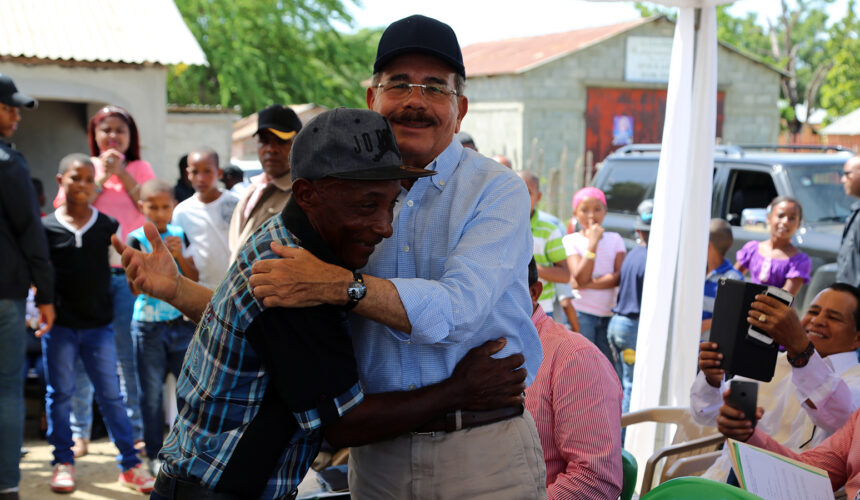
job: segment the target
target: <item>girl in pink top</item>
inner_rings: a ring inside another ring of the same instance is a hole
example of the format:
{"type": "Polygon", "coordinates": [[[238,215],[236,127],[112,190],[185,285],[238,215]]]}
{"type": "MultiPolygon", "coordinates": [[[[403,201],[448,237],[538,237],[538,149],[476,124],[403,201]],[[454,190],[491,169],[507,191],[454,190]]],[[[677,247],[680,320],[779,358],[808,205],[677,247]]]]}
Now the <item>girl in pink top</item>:
{"type": "Polygon", "coordinates": [[[735,268],[744,273],[749,271],[750,282],[780,287],[795,296],[803,284],[809,281],[811,261],[807,255],[796,248],[791,241],[802,220],[802,207],[796,199],[785,196],[779,196],[774,199],[767,208],[767,220],[770,231],[770,239],[763,241],[750,241],[737,252],[735,268]]]}
{"type": "MultiPolygon", "coordinates": [[[[88,140],[96,177],[96,197],[92,204],[100,211],[116,219],[119,223],[123,241],[127,240],[128,234],[143,225],[145,218],[138,208],[141,184],[155,177],[150,164],[140,159],[140,142],[137,126],[130,114],[121,107],[110,105],[102,108],[91,118],[88,128],[88,140]]],[[[131,318],[135,297],[131,294],[118,256],[114,253],[111,257],[112,274],[110,290],[113,308],[113,326],[120,370],[120,381],[127,413],[132,423],[136,444],[142,444],[142,421],[140,415],[138,374],[130,328],[131,318]]],[[[86,454],[92,421],[92,404],[93,388],[80,363],[76,364],[76,390],[72,404],[72,426],[75,456],[86,454]]],[[[61,189],[53,202],[55,209],[66,202],[61,189]]]]}
{"type": "Polygon", "coordinates": [[[580,298],[574,300],[581,334],[593,342],[610,360],[612,359],[607,338],[607,329],[615,302],[621,267],[626,251],[623,240],[619,234],[612,232],[605,232],[601,224],[607,212],[605,196],[601,190],[593,187],[580,189],[573,197],[572,208],[580,228],[578,232],[569,234],[563,237],[562,242],[566,252],[568,266],[571,271],[571,286],[579,290],[580,298]]]}

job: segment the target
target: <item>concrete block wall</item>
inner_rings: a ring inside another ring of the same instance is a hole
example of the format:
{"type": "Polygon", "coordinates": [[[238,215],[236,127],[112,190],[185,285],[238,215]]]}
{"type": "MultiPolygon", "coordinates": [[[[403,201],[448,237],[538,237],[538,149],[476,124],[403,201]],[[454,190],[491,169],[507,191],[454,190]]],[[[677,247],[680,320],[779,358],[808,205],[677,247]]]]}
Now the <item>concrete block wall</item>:
{"type": "Polygon", "coordinates": [[[220,166],[225,166],[229,163],[231,155],[233,123],[240,118],[239,114],[230,110],[226,110],[222,112],[199,112],[169,111],[167,115],[166,132],[166,158],[169,174],[162,178],[172,183],[178,179],[178,162],[181,157],[193,149],[202,146],[212,147],[219,155],[220,166]]]}
{"type": "Polygon", "coordinates": [[[718,56],[718,81],[719,89],[725,91],[723,133],[722,142],[732,144],[777,144],[779,130],[779,116],[778,103],[780,83],[779,74],[763,65],[754,62],[728,49],[720,48],[718,56]]]}
{"type": "MultiPolygon", "coordinates": [[[[515,162],[515,167],[521,168],[534,159],[532,168],[548,180],[552,170],[559,166],[566,145],[567,155],[554,206],[543,207],[561,217],[567,217],[568,202],[575,189],[574,166],[582,159],[585,141],[585,113],[588,87],[627,87],[665,89],[666,84],[625,82],[624,72],[627,36],[649,36],[674,37],[674,25],[664,20],[657,20],[520,74],[472,78],[467,81],[467,95],[470,100],[470,110],[463,122],[463,129],[473,135],[481,151],[488,155],[496,153],[493,149],[509,138],[499,139],[499,121],[503,121],[505,129],[516,129],[516,115],[500,113],[518,101],[522,104],[521,160],[515,162]]],[[[718,51],[718,86],[726,95],[724,105],[723,142],[776,142],[778,131],[778,114],[779,74],[722,46],[718,51]]]]}
{"type": "MultiPolygon", "coordinates": [[[[140,133],[142,158],[150,162],[158,176],[167,176],[168,172],[165,168],[166,122],[166,66],[134,66],[105,68],[69,67],[51,64],[25,65],[7,61],[0,63],[0,72],[11,76],[20,90],[41,100],[82,104],[84,110],[79,120],[60,119],[57,123],[47,120],[39,129],[25,128],[25,122],[16,135],[16,141],[20,143],[22,152],[35,164],[50,164],[70,152],[78,151],[87,152],[86,129],[89,118],[101,107],[107,104],[119,105],[127,109],[134,118],[140,133]],[[83,130],[83,144],[71,151],[58,151],[60,146],[47,148],[23,147],[28,143],[38,144],[40,135],[54,132],[61,130],[79,136],[83,130]]],[[[47,116],[52,108],[34,111],[47,116]]]]}

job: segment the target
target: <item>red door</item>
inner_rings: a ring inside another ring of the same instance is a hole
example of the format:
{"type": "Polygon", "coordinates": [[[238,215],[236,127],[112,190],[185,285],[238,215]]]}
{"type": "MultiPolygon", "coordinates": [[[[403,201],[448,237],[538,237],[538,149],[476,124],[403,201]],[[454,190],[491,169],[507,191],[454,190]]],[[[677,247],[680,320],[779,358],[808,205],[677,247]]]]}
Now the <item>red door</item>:
{"type": "MultiPolygon", "coordinates": [[[[662,89],[636,89],[602,88],[594,87],[587,90],[586,129],[586,149],[592,152],[595,164],[601,161],[613,151],[628,143],[661,143],[665,115],[667,91],[662,89]]],[[[724,92],[718,92],[716,133],[718,138],[722,136],[724,92]]]]}

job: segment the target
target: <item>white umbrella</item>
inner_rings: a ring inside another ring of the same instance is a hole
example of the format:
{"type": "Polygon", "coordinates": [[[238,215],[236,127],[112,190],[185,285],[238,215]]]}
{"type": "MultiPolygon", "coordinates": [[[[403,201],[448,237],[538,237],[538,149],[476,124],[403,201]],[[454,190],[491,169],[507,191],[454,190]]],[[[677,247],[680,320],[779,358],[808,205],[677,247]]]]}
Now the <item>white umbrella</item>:
{"type": "MultiPolygon", "coordinates": [[[[701,317],[712,190],[713,149],[715,145],[717,56],[716,19],[715,6],[732,0],[658,0],[658,3],[679,7],[673,44],[661,154],[654,198],[654,214],[649,241],[648,258],[643,291],[630,410],[642,409],[660,405],[689,406],[689,391],[695,376],[701,317]],[[700,14],[696,28],[696,9],[700,14]]],[[[628,429],[625,446],[642,464],[654,451],[658,438],[655,424],[641,424],[628,429]]]]}

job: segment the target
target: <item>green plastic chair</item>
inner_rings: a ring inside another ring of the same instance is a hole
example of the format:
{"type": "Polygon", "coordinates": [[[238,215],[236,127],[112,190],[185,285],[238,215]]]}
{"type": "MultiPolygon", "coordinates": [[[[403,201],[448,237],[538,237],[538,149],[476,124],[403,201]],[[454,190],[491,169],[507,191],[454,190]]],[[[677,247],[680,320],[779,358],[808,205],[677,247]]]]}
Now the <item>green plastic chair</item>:
{"type": "Polygon", "coordinates": [[[634,456],[626,450],[622,449],[622,461],[623,479],[622,488],[620,496],[620,500],[631,500],[636,485],[638,469],[638,464],[634,456]]]}
{"type": "Polygon", "coordinates": [[[724,483],[698,477],[682,477],[666,481],[639,498],[642,500],[762,500],[761,497],[741,489],[724,483]]]}

